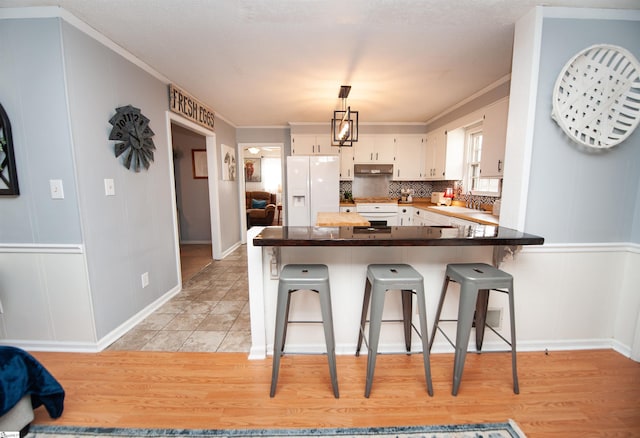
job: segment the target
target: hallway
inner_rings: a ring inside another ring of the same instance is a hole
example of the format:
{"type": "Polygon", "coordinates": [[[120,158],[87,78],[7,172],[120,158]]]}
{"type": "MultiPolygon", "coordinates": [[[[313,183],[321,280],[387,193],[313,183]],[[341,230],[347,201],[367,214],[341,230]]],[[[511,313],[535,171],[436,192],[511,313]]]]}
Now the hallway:
{"type": "Polygon", "coordinates": [[[251,343],[248,297],[246,246],[241,246],[223,260],[211,260],[211,245],[182,245],[181,250],[181,258],[183,281],[183,290],[160,308],[107,348],[109,350],[184,352],[248,352],[251,343]]]}

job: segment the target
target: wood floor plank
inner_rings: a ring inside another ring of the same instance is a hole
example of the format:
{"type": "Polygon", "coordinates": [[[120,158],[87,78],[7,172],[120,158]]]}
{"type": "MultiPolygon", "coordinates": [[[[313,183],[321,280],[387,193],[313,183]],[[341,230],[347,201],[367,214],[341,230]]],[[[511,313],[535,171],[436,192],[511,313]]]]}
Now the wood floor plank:
{"type": "Polygon", "coordinates": [[[451,396],[453,354],[434,354],[431,359],[435,397],[427,396],[421,356],[391,355],[379,357],[370,399],[363,398],[367,357],[337,356],[340,399],[333,398],[325,356],[287,356],[283,357],[276,396],[270,399],[271,360],[248,360],[245,353],[177,353],[109,351],[94,354],[41,352],[33,353],[62,384],[66,392],[64,415],[56,420],[50,419],[42,407],[36,410],[35,423],[115,427],[170,428],[272,428],[349,427],[497,422],[515,419],[529,438],[567,436],[640,436],[640,364],[609,350],[517,354],[521,394],[513,394],[509,354],[468,354],[459,395],[451,396]]]}

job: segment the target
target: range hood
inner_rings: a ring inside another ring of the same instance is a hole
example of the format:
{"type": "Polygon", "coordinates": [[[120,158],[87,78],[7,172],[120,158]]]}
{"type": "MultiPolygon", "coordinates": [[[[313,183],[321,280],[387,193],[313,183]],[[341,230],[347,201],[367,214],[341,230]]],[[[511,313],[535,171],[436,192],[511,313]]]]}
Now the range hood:
{"type": "Polygon", "coordinates": [[[354,164],[354,175],[393,175],[393,164],[354,164]]]}

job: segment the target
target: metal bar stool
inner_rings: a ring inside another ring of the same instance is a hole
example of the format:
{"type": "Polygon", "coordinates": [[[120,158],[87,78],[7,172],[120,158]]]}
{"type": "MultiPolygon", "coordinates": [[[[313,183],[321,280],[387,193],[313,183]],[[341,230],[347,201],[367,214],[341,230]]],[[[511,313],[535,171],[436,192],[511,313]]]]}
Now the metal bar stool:
{"type": "Polygon", "coordinates": [[[382,320],[385,293],[389,290],[402,290],[403,319],[406,351],[410,354],[411,346],[411,329],[415,329],[421,337],[424,368],[428,394],[433,397],[429,355],[425,297],[423,278],[413,267],[405,264],[370,264],[367,269],[367,275],[356,355],[359,356],[363,338],[368,348],[367,371],[365,393],[365,397],[369,397],[372,385],[378,347],[380,331],[382,322],[397,322],[401,320],[382,320]],[[411,322],[411,299],[414,292],[417,296],[417,304],[419,309],[420,333],[411,322]],[[371,303],[368,340],[364,338],[364,329],[369,302],[371,303]]]}
{"type": "Polygon", "coordinates": [[[509,274],[485,263],[468,263],[464,264],[448,264],[433,328],[429,344],[429,350],[431,350],[437,329],[441,332],[447,340],[455,349],[453,384],[452,395],[457,395],[461,381],[471,329],[474,323],[474,312],[479,294],[488,296],[488,292],[492,290],[508,294],[509,299],[511,341],[505,338],[492,327],[485,324],[484,318],[479,315],[475,318],[476,330],[484,329],[485,325],[511,347],[512,359],[513,387],[514,393],[519,394],[516,358],[516,340],[515,325],[513,277],[509,274]],[[457,320],[442,320],[440,317],[450,280],[460,284],[460,297],[457,320]],[[439,322],[457,322],[457,327],[455,345],[440,327],[439,322]],[[483,327],[477,327],[481,323],[483,327]]]}
{"type": "Polygon", "coordinates": [[[277,300],[276,319],[270,396],[274,397],[276,390],[281,356],[284,354],[287,324],[291,322],[317,322],[315,321],[289,321],[289,315],[290,298],[292,293],[301,290],[310,290],[319,294],[324,332],[332,386],[335,398],[339,398],[336,364],[335,349],[329,278],[329,272],[326,265],[318,264],[292,264],[284,266],[280,274],[277,300]]]}

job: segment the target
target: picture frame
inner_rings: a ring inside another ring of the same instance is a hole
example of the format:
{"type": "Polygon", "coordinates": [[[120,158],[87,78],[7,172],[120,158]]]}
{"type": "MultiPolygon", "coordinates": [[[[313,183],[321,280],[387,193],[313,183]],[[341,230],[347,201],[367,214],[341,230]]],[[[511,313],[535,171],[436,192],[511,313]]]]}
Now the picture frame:
{"type": "Polygon", "coordinates": [[[195,179],[204,179],[208,178],[208,174],[207,157],[206,149],[192,149],[192,155],[193,177],[195,179]]]}
{"type": "Polygon", "coordinates": [[[245,182],[261,182],[261,158],[244,158],[244,166],[245,182]]]}
{"type": "Polygon", "coordinates": [[[13,146],[11,126],[8,116],[0,103],[0,195],[5,196],[16,196],[20,195],[13,146]]]}
{"type": "Polygon", "coordinates": [[[221,152],[222,154],[222,160],[221,164],[222,168],[222,180],[229,181],[236,181],[236,160],[235,149],[227,145],[222,144],[221,152]]]}

